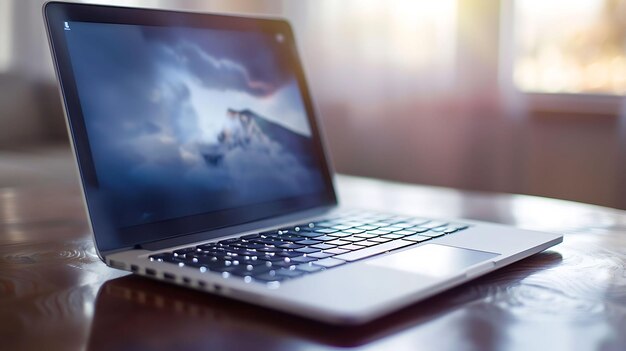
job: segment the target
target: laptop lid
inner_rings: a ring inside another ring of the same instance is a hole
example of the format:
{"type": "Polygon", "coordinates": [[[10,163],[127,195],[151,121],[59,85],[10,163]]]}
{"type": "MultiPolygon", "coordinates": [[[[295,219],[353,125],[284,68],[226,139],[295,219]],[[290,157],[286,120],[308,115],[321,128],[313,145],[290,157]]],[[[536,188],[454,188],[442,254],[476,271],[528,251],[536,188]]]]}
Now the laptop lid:
{"type": "Polygon", "coordinates": [[[98,251],[108,251],[269,218],[337,203],[312,104],[290,26],[286,21],[155,10],[51,2],[44,9],[51,46],[64,98],[69,130],[76,155],[88,210],[98,251]]]}

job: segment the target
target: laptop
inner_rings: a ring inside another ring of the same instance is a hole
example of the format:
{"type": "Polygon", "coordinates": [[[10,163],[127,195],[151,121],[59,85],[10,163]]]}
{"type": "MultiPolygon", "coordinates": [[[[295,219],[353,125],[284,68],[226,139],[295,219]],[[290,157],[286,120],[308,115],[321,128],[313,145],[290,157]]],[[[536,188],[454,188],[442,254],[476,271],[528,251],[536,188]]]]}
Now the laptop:
{"type": "Polygon", "coordinates": [[[563,236],[468,220],[423,218],[345,208],[339,206],[322,134],[289,23],[283,20],[51,2],[43,6],[50,45],[63,97],[69,132],[80,175],[86,208],[98,256],[109,266],[154,279],[271,308],[333,324],[362,324],[539,252],[562,241],[563,236]]]}

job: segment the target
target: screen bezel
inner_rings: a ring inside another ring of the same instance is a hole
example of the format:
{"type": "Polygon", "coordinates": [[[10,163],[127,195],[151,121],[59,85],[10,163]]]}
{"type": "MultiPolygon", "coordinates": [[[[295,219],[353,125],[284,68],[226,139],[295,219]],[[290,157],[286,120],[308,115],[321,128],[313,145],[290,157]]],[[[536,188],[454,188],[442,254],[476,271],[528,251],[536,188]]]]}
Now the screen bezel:
{"type": "Polygon", "coordinates": [[[200,232],[209,232],[213,230],[325,206],[332,206],[338,204],[327,159],[314,108],[296,48],[294,37],[289,22],[279,19],[266,19],[148,9],[50,2],[44,5],[44,15],[56,70],[63,97],[70,137],[76,156],[90,221],[98,251],[111,251],[200,232]],[[156,26],[168,26],[213,29],[259,31],[283,34],[292,51],[291,63],[298,82],[311,131],[315,150],[324,184],[323,190],[318,193],[262,203],[121,228],[115,228],[108,218],[106,205],[97,197],[98,181],[92,156],[75,80],[63,27],[65,21],[156,26]]]}

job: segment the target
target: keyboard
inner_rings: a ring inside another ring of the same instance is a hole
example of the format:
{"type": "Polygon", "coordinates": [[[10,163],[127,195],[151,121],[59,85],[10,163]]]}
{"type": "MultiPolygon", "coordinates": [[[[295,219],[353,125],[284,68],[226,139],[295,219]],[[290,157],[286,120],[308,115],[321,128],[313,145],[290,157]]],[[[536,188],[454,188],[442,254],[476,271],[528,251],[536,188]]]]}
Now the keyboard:
{"type": "Polygon", "coordinates": [[[273,284],[334,268],[352,262],[420,243],[467,229],[469,225],[428,219],[375,213],[348,214],[303,224],[197,245],[149,256],[149,260],[198,269],[202,272],[217,272],[225,278],[236,277],[246,281],[273,284]]]}

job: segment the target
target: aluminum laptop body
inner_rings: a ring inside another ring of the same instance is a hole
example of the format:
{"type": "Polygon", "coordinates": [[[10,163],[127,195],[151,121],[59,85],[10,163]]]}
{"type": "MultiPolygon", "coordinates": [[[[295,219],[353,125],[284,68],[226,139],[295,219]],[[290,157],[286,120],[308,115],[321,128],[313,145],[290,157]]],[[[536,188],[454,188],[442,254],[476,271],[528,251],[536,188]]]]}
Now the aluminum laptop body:
{"type": "Polygon", "coordinates": [[[109,266],[151,278],[331,323],[350,324],[364,323],[536,253],[562,241],[562,236],[467,220],[432,220],[340,208],[337,201],[320,129],[289,24],[283,20],[51,2],[44,5],[44,16],[63,97],[69,132],[80,175],[86,208],[98,255],[109,266]]]}

